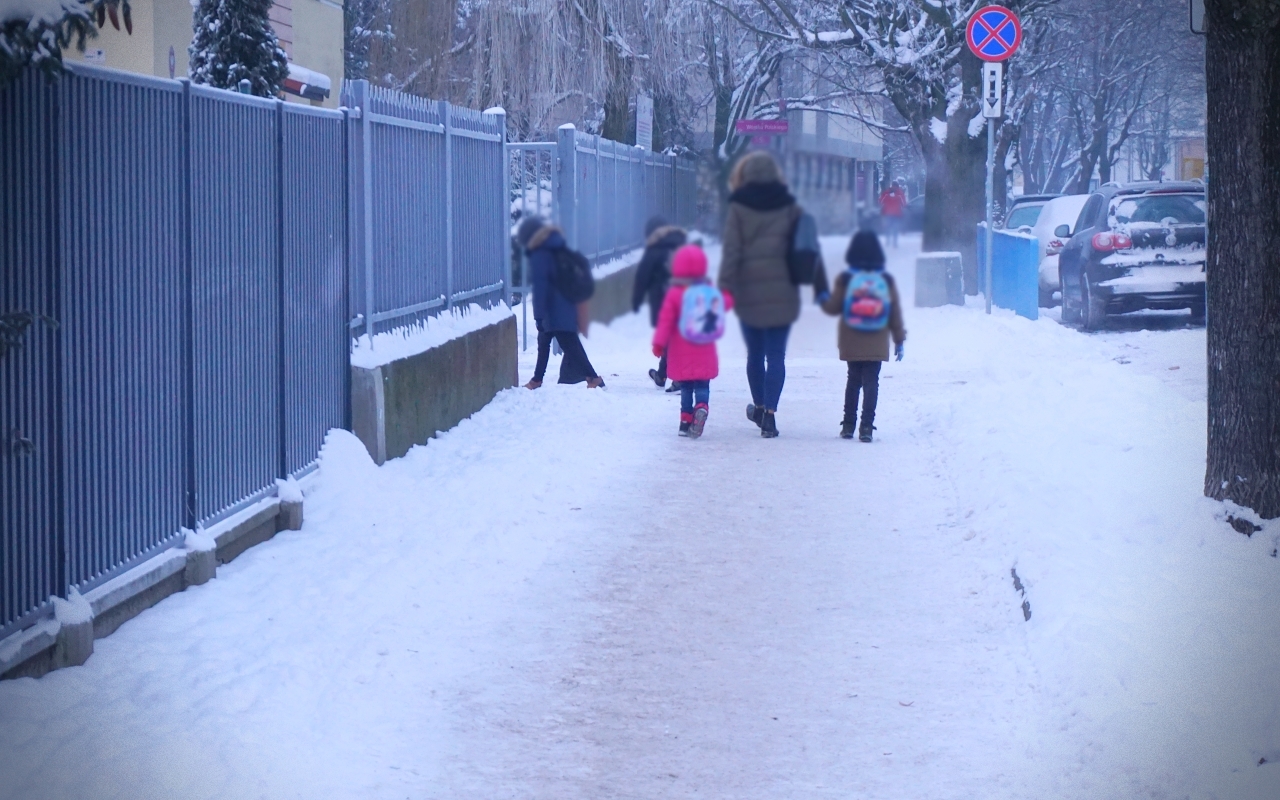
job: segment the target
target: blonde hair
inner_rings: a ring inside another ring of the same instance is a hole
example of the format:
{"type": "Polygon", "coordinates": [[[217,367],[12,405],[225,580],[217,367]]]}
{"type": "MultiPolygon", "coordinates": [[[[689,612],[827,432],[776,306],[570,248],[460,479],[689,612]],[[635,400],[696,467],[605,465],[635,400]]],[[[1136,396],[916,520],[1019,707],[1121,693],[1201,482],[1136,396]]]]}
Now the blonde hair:
{"type": "Polygon", "coordinates": [[[770,153],[763,151],[754,151],[746,154],[739,159],[731,170],[728,180],[728,186],[731,192],[736,191],[746,184],[753,182],[769,182],[776,181],[785,184],[785,179],[780,166],[770,153]],[[748,171],[756,173],[749,178],[747,176],[748,171]]]}

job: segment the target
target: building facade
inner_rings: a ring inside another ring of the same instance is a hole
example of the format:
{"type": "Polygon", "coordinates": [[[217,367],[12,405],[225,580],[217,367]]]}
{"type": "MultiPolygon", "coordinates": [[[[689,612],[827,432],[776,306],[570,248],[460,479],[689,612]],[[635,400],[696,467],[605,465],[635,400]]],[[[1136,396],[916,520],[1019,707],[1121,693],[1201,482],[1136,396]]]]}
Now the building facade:
{"type": "Polygon", "coordinates": [[[878,178],[883,151],[882,139],[871,127],[838,107],[827,110],[801,110],[788,112],[789,133],[779,141],[780,154],[790,186],[800,202],[816,219],[822,233],[847,233],[856,229],[865,215],[876,208],[878,178]]]}
{"type": "MultiPolygon", "coordinates": [[[[284,100],[336,108],[344,73],[344,24],[342,3],[332,0],[276,0],[271,11],[272,25],[289,59],[290,74],[285,84],[284,100]]],[[[132,33],[107,21],[96,38],[89,41],[83,54],[67,55],[111,68],[160,77],[179,78],[188,76],[188,49],[193,37],[194,8],[189,0],[131,0],[132,33]]]]}

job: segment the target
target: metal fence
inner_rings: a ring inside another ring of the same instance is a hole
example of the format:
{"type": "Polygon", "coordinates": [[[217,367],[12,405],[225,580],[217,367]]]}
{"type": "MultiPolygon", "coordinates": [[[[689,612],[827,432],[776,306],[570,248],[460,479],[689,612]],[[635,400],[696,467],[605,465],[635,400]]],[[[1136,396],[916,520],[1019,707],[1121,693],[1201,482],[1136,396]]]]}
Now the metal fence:
{"type": "Polygon", "coordinates": [[[570,124],[558,131],[554,196],[556,217],[565,232],[568,243],[595,263],[601,263],[644,245],[644,224],[652,215],[662,215],[672,224],[691,225],[696,219],[696,165],[692,160],[645,150],[578,131],[570,124]]]}
{"type": "Polygon", "coordinates": [[[352,293],[353,330],[368,335],[394,328],[460,303],[509,301],[504,291],[509,287],[507,213],[500,188],[504,183],[505,113],[498,109],[483,113],[352,81],[344,85],[343,102],[359,121],[354,136],[360,178],[354,187],[361,222],[352,293]]]}
{"type": "MultiPolygon", "coordinates": [[[[660,214],[671,223],[689,226],[696,221],[697,178],[696,163],[691,159],[656,153],[577,131],[571,124],[559,128],[558,141],[507,144],[509,206],[512,236],[521,219],[533,213],[561,225],[569,244],[597,265],[644,245],[644,226],[650,217],[660,214]]],[[[523,298],[531,291],[522,253],[512,252],[513,283],[523,298]]]]}
{"type": "Polygon", "coordinates": [[[0,526],[0,637],[46,612],[50,596],[88,590],[180,541],[182,529],[206,525],[275,490],[275,480],[303,472],[314,462],[326,431],[346,425],[349,372],[346,269],[345,114],[75,64],[56,84],[31,73],[0,89],[0,311],[26,309],[58,323],[34,326],[19,349],[0,361],[0,526]]]}
{"type": "Polygon", "coordinates": [[[506,149],[504,113],[482,113],[351,82],[342,93],[351,110],[331,111],[77,64],[56,83],[30,73],[0,88],[0,313],[23,309],[57,323],[36,324],[0,362],[0,639],[48,614],[51,596],[89,590],[182,540],[182,530],[212,524],[275,492],[275,480],[309,471],[328,429],[349,426],[351,337],[386,331],[460,303],[510,301],[512,200],[531,180],[539,210],[559,218],[573,243],[598,261],[640,245],[646,216],[658,212],[679,223],[693,220],[693,165],[565,130],[556,144],[531,146],[538,166],[531,178],[506,149]]]}

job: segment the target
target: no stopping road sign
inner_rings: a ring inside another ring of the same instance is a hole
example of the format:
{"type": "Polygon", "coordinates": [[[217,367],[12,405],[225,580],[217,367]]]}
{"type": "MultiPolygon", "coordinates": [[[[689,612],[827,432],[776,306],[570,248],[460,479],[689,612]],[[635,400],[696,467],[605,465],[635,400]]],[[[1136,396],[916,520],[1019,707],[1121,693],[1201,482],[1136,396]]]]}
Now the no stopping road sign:
{"type": "Polygon", "coordinates": [[[967,42],[971,51],[981,59],[988,62],[1004,61],[1011,57],[1020,45],[1022,37],[1022,29],[1019,17],[1007,8],[991,5],[978,10],[971,18],[967,27],[967,42]]]}

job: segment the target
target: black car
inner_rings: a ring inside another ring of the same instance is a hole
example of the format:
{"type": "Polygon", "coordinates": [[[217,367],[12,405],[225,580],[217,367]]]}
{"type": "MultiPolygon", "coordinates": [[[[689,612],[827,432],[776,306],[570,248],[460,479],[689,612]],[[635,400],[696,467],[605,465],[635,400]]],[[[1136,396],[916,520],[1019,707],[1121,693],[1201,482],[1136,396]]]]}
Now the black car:
{"type": "Polygon", "coordinates": [[[1103,186],[1088,199],[1073,229],[1061,224],[1053,233],[1058,238],[1070,237],[1059,258],[1063,322],[1079,322],[1087,330],[1100,329],[1108,315],[1144,309],[1191,309],[1193,321],[1202,322],[1205,316],[1206,199],[1202,183],[1149,183],[1103,186]]]}

